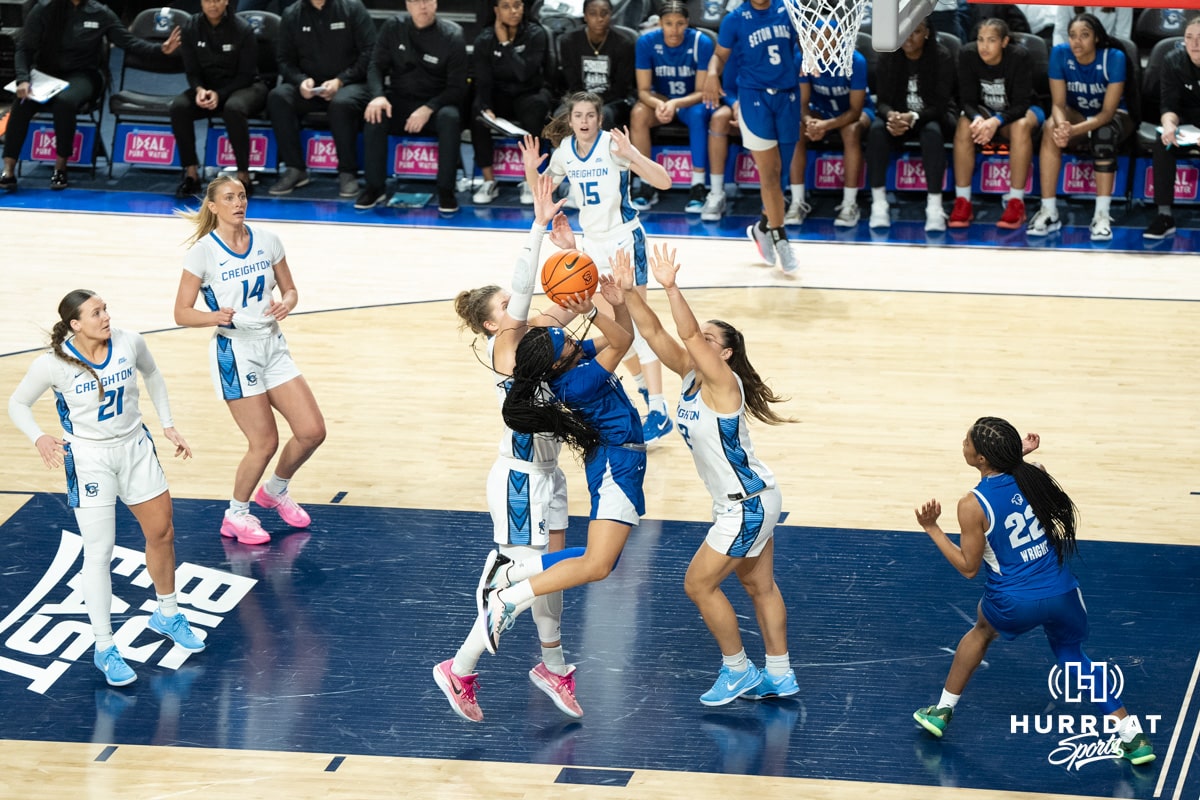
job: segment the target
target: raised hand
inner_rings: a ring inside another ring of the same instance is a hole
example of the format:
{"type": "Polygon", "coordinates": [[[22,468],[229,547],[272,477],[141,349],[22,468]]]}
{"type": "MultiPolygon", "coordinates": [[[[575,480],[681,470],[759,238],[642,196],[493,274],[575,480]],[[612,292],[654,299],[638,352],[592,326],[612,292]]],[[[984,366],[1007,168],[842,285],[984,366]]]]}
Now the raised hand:
{"type": "Polygon", "coordinates": [[[664,289],[673,288],[676,284],[676,277],[679,267],[675,261],[676,251],[665,244],[655,244],[650,260],[651,269],[656,279],[664,289]]]}
{"type": "Polygon", "coordinates": [[[631,259],[628,251],[622,248],[617,250],[610,260],[610,265],[614,279],[624,291],[633,290],[635,277],[631,259]]]}
{"type": "Polygon", "coordinates": [[[519,143],[519,148],[521,153],[524,168],[527,175],[532,171],[536,171],[548,156],[539,152],[540,145],[538,138],[532,135],[526,135],[519,143]]]}
{"type": "Polygon", "coordinates": [[[935,499],[931,499],[914,511],[919,525],[927,531],[929,527],[936,526],[941,512],[941,507],[939,502],[935,499]]]}
{"type": "Polygon", "coordinates": [[[571,228],[567,217],[563,212],[558,211],[552,220],[549,238],[552,243],[561,249],[577,249],[576,237],[574,232],[571,228]]]}
{"type": "MultiPolygon", "coordinates": [[[[553,198],[555,187],[553,177],[548,173],[543,173],[538,178],[533,188],[534,198],[534,208],[535,222],[543,226],[551,222],[560,211],[568,198],[564,197],[556,202],[553,198]]],[[[553,233],[551,239],[552,243],[554,239],[553,233]]],[[[572,243],[574,238],[572,234],[572,243]]]]}
{"type": "Polygon", "coordinates": [[[624,305],[625,301],[625,292],[621,285],[615,279],[613,275],[603,274],[600,277],[600,285],[599,289],[603,297],[614,307],[624,305]]]}

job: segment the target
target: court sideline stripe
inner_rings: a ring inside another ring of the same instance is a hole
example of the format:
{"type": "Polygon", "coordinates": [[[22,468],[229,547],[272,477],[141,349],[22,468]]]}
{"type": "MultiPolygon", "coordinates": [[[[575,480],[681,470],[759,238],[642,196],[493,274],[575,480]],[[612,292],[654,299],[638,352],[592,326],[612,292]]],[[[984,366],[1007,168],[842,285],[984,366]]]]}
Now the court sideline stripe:
{"type": "Polygon", "coordinates": [[[1198,712],[1196,724],[1194,726],[1188,749],[1179,778],[1177,782],[1175,791],[1173,796],[1173,800],[1179,800],[1185,786],[1187,774],[1196,749],[1197,741],[1200,736],[1200,712],[1198,712]]]}
{"type": "MultiPolygon", "coordinates": [[[[1153,797],[1157,798],[1161,796],[1180,735],[1186,719],[1187,710],[1190,704],[1200,673],[1200,653],[1198,653],[1195,666],[1185,694],[1166,756],[1160,772],[1160,777],[1154,792],[1153,797]]],[[[1180,778],[1174,798],[1178,798],[1187,770],[1187,765],[1185,761],[1183,773],[1180,778]]],[[[1191,751],[1195,746],[1195,735],[1193,735],[1191,751]]],[[[1200,716],[1198,716],[1197,731],[1200,731],[1200,716]]]]}

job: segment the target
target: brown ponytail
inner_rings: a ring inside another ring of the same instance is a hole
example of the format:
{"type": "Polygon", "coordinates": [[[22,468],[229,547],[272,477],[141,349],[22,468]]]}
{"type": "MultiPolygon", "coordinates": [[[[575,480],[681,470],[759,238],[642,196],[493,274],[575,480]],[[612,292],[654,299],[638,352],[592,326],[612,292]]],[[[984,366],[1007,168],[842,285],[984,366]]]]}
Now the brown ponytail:
{"type": "Polygon", "coordinates": [[[52,328],[50,345],[53,353],[60,360],[87,371],[95,379],[99,395],[103,398],[104,392],[99,375],[90,364],[70,354],[63,346],[66,339],[72,332],[69,322],[79,319],[82,305],[95,295],[95,291],[80,289],[69,293],[61,300],[58,309],[60,319],[52,328]]]}

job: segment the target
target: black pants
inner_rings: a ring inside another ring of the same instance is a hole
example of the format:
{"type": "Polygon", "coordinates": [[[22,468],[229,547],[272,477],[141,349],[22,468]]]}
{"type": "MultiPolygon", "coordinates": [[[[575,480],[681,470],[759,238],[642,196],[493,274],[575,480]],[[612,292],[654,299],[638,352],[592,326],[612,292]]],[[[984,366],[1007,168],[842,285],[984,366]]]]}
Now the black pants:
{"type": "MultiPolygon", "coordinates": [[[[548,90],[540,90],[534,93],[512,97],[503,95],[496,96],[493,100],[491,110],[497,115],[513,122],[539,138],[547,121],[551,104],[551,99],[548,90]]],[[[492,167],[494,158],[493,136],[491,128],[479,121],[477,117],[472,120],[472,139],[476,167],[492,167]]]]}
{"type": "Polygon", "coordinates": [[[363,125],[363,114],[370,99],[369,90],[365,83],[351,84],[341,87],[330,102],[318,97],[306,100],[302,97],[297,86],[283,82],[271,91],[267,100],[268,113],[276,136],[279,160],[289,167],[304,169],[306,162],[301,146],[301,119],[308,113],[323,112],[327,114],[336,150],[339,172],[357,174],[357,136],[363,125]]]}
{"type": "MultiPolygon", "coordinates": [[[[389,172],[388,165],[388,136],[405,134],[404,125],[409,115],[424,103],[417,99],[387,95],[392,107],[392,115],[375,124],[367,123],[364,128],[365,169],[366,187],[382,192],[389,172]]],[[[412,135],[436,136],[438,143],[438,162],[436,184],[439,193],[453,193],[455,189],[455,178],[458,165],[462,128],[461,116],[458,106],[446,105],[435,111],[423,129],[412,135]]]]}
{"type": "MultiPolygon", "coordinates": [[[[1194,158],[1198,155],[1195,147],[1173,147],[1169,150],[1162,142],[1160,136],[1156,136],[1152,154],[1153,181],[1154,187],[1154,202],[1156,206],[1170,207],[1173,203],[1175,190],[1176,164],[1178,158],[1194,158]]],[[[1181,125],[1190,123],[1181,121],[1181,125]]]]}
{"type": "Polygon", "coordinates": [[[225,123],[231,148],[234,153],[237,171],[249,172],[250,145],[248,120],[260,114],[265,104],[267,90],[265,84],[256,81],[248,87],[235,91],[227,98],[219,98],[218,109],[211,111],[195,105],[195,91],[190,89],[175,97],[169,106],[171,123],[182,165],[185,169],[198,165],[194,123],[199,119],[220,116],[225,123]]]}
{"type": "Polygon", "coordinates": [[[79,110],[84,104],[98,96],[103,87],[103,78],[98,71],[89,70],[60,76],[69,82],[69,86],[44,104],[28,99],[23,102],[15,102],[10,111],[3,153],[4,158],[18,159],[26,139],[31,121],[35,114],[49,110],[52,114],[56,140],[56,154],[61,158],[69,158],[72,154],[79,110]]]}
{"type": "Polygon", "coordinates": [[[919,138],[923,166],[929,192],[941,192],[946,168],[946,155],[945,146],[948,139],[948,127],[945,120],[919,119],[917,125],[898,138],[887,131],[885,119],[881,116],[873,120],[867,135],[866,155],[868,171],[868,183],[871,188],[880,188],[886,186],[886,176],[891,153],[902,148],[904,142],[919,138]]]}

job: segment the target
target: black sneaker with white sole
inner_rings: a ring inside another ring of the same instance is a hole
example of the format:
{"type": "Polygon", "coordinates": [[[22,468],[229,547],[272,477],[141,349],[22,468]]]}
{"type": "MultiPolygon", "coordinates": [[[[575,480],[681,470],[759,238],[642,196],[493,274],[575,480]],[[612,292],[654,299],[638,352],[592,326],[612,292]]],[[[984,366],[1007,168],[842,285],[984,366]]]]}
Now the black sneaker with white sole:
{"type": "Polygon", "coordinates": [[[1143,233],[1143,237],[1149,239],[1162,239],[1176,233],[1176,227],[1173,215],[1158,213],[1143,233]]]}
{"type": "Polygon", "coordinates": [[[381,189],[368,186],[360,192],[355,201],[354,208],[360,210],[366,210],[382,203],[386,200],[385,192],[381,189]]]}

